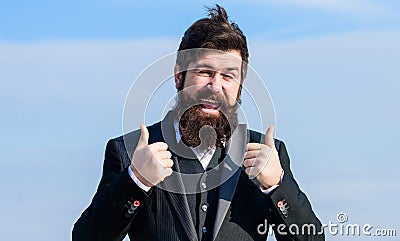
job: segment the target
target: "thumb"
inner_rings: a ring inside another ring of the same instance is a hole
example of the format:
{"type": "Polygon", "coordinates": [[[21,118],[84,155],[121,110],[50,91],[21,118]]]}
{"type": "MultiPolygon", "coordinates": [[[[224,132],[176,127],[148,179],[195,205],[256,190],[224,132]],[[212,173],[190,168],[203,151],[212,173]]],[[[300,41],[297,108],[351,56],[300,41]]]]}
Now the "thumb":
{"type": "Polygon", "coordinates": [[[267,145],[271,148],[274,148],[275,147],[273,135],[274,133],[274,126],[270,126],[267,130],[265,137],[265,141],[266,145],[267,145]]]}
{"type": "Polygon", "coordinates": [[[149,133],[145,125],[141,124],[140,127],[141,131],[141,135],[139,140],[138,145],[148,145],[149,133]]]}

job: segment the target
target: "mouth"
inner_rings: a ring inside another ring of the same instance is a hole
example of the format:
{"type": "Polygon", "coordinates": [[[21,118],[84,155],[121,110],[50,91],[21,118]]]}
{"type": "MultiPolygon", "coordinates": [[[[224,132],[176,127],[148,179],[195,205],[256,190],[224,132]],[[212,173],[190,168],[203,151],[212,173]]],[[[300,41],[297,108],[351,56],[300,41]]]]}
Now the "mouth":
{"type": "Polygon", "coordinates": [[[209,100],[203,100],[199,103],[199,107],[201,110],[202,111],[206,113],[213,114],[219,113],[219,110],[220,104],[216,102],[209,100]]]}

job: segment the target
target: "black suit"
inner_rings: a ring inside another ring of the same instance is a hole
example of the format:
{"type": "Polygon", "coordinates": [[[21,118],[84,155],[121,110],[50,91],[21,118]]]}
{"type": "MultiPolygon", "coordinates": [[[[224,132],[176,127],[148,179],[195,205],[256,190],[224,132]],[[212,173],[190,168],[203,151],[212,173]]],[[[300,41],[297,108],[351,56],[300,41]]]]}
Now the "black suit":
{"type": "MultiPolygon", "coordinates": [[[[132,240],[148,241],[173,240],[198,240],[198,232],[192,220],[186,195],[165,190],[173,186],[177,191],[186,182],[170,176],[147,193],[138,187],[133,181],[127,171],[140,134],[140,129],[126,135],[109,141],[106,148],[103,175],[96,193],[90,205],[83,213],[74,226],[73,233],[73,240],[78,241],[105,240],[121,240],[128,234],[132,240]]],[[[274,224],[274,230],[281,224],[280,233],[289,233],[287,228],[292,224],[297,224],[301,231],[302,224],[313,224],[319,232],[321,224],[315,215],[307,198],[301,191],[293,177],[290,167],[289,158],[284,143],[278,140],[274,140],[284,172],[284,177],[280,186],[267,195],[261,192],[259,183],[254,179],[249,179],[240,164],[243,159],[246,142],[263,142],[265,136],[255,131],[246,131],[245,126],[240,125],[236,130],[230,141],[226,143],[226,152],[219,172],[221,176],[230,177],[217,189],[216,214],[214,220],[213,232],[210,236],[217,240],[266,240],[268,233],[263,224],[274,224]]],[[[160,141],[168,143],[170,149],[173,154],[173,158],[175,171],[180,158],[172,150],[177,146],[172,121],[172,116],[170,112],[164,120],[148,127],[150,135],[149,144],[160,141]]],[[[324,240],[324,235],[281,235],[275,231],[277,240],[324,240]]]]}

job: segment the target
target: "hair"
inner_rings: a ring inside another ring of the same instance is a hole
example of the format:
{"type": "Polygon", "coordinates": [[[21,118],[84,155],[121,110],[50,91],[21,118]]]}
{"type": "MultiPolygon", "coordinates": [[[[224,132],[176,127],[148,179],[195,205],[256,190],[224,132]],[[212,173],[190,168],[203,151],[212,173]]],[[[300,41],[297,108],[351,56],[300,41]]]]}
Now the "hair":
{"type": "MultiPolygon", "coordinates": [[[[209,49],[213,49],[223,51],[239,50],[242,58],[242,63],[241,84],[243,81],[247,72],[247,64],[249,56],[246,38],[238,26],[238,25],[233,22],[229,21],[227,13],[225,9],[217,4],[213,8],[207,7],[209,18],[203,18],[193,23],[185,32],[182,38],[178,49],[178,53],[176,62],[182,70],[186,70],[187,64],[191,61],[188,61],[183,50],[200,48],[209,49]]],[[[185,76],[185,71],[182,71],[182,75],[183,79],[182,84],[178,91],[182,89],[185,76]]],[[[241,87],[240,85],[239,95],[241,91],[241,87]]]]}

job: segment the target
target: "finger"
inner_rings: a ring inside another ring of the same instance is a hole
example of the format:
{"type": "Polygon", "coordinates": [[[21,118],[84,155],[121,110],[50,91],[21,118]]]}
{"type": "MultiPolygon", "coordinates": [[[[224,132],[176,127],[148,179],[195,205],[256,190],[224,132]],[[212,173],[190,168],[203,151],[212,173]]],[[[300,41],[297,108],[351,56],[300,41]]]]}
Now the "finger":
{"type": "Polygon", "coordinates": [[[260,150],[262,145],[263,144],[257,143],[249,143],[246,145],[246,149],[247,151],[251,150],[249,151],[254,150],[260,150]]]}
{"type": "Polygon", "coordinates": [[[165,168],[163,172],[164,172],[164,176],[166,176],[163,178],[170,176],[173,172],[172,168],[165,168]]]}
{"type": "Polygon", "coordinates": [[[163,159],[159,160],[159,161],[163,167],[167,168],[171,168],[173,165],[174,164],[172,160],[170,159],[163,159]]]}
{"type": "Polygon", "coordinates": [[[270,148],[274,148],[275,146],[273,137],[274,131],[274,126],[270,126],[267,131],[265,136],[265,140],[266,146],[267,144],[270,148]]]}
{"type": "Polygon", "coordinates": [[[254,166],[256,161],[256,158],[252,158],[248,159],[245,159],[243,163],[243,166],[246,168],[254,166]]]}
{"type": "Polygon", "coordinates": [[[245,154],[244,159],[248,159],[257,157],[260,153],[260,150],[256,150],[258,151],[247,151],[245,154]]]}
{"type": "Polygon", "coordinates": [[[168,149],[168,145],[166,143],[162,142],[156,142],[149,145],[149,146],[152,150],[157,151],[166,151],[168,149]]]}
{"type": "Polygon", "coordinates": [[[157,154],[157,159],[170,159],[172,156],[171,152],[167,151],[158,151],[157,154]]]}
{"type": "Polygon", "coordinates": [[[143,146],[148,145],[149,133],[145,125],[141,124],[140,123],[141,134],[138,144],[138,146],[143,146]]]}
{"type": "Polygon", "coordinates": [[[254,167],[260,170],[263,170],[267,163],[264,159],[252,158],[253,159],[248,159],[244,161],[243,166],[244,164],[245,168],[252,167],[254,167]]]}
{"type": "Polygon", "coordinates": [[[258,174],[259,173],[255,167],[249,167],[245,169],[245,172],[249,177],[251,179],[257,178],[256,177],[258,174]]]}

